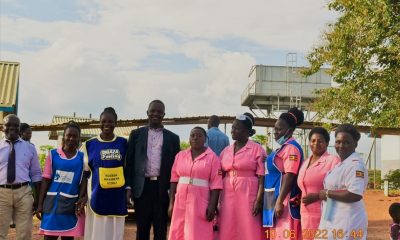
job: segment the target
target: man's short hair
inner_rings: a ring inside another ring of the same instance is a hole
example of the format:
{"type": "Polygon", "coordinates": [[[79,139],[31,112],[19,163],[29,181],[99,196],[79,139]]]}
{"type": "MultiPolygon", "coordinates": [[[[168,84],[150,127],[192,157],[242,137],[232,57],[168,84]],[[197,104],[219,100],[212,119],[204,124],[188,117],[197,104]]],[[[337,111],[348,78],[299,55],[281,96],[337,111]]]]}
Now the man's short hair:
{"type": "Polygon", "coordinates": [[[3,118],[3,122],[7,122],[5,121],[11,118],[16,118],[19,122],[20,124],[20,120],[18,116],[14,114],[10,114],[8,115],[3,118]]]}
{"type": "Polygon", "coordinates": [[[218,116],[216,115],[211,115],[209,118],[209,122],[212,127],[218,127],[220,123],[220,120],[218,116]]]}
{"type": "Polygon", "coordinates": [[[162,105],[165,111],[165,105],[161,100],[157,99],[154,99],[156,100],[152,100],[149,104],[148,106],[148,110],[153,103],[158,103],[162,105]]]}

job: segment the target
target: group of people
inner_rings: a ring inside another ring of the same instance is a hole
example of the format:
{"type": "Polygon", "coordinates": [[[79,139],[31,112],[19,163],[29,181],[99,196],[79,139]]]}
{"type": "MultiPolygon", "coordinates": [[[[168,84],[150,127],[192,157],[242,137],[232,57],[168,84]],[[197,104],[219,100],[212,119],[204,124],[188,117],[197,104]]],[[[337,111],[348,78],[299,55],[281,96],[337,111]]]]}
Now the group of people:
{"type": "Polygon", "coordinates": [[[61,148],[50,150],[41,174],[35,146],[21,139],[19,134],[20,120],[16,115],[8,115],[4,120],[5,139],[0,142],[0,239],[6,239],[11,218],[14,213],[18,239],[30,239],[32,226],[32,211],[41,219],[40,232],[47,239],[70,239],[83,236],[87,239],[123,239],[125,219],[128,205],[133,204],[136,216],[137,230],[136,240],[149,240],[151,227],[156,240],[168,239],[172,240],[217,239],[249,240],[266,239],[367,239],[367,218],[362,198],[368,182],[368,172],[356,149],[360,134],[352,124],[339,125],[335,131],[335,146],[338,157],[327,152],[330,136],[326,129],[319,127],[312,129],[309,135],[311,155],[305,159],[302,149],[293,136],[294,130],[305,121],[303,113],[295,107],[281,114],[274,126],[274,137],[280,147],[267,155],[263,147],[249,138],[256,132],[253,128],[256,119],[249,113],[238,115],[232,124],[231,134],[234,143],[230,145],[227,136],[218,130],[219,118],[213,115],[208,121],[208,131],[200,127],[194,127],[190,132],[189,138],[190,148],[180,151],[180,141],[178,135],[164,128],[162,124],[166,106],[158,99],[149,104],[147,111],[148,125],[132,130],[128,140],[114,134],[118,117],[113,107],[105,108],[100,117],[100,135],[81,143],[80,139],[81,131],[79,124],[72,121],[65,125],[61,148]],[[39,194],[31,195],[32,189],[39,194]],[[168,233],[168,220],[171,219],[168,233]]]}

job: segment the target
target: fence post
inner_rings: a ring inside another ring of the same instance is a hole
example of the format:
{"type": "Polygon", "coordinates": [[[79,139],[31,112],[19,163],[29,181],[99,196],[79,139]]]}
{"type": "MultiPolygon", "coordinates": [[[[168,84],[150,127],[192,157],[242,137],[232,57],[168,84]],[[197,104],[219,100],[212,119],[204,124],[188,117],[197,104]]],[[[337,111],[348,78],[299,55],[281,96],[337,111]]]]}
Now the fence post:
{"type": "Polygon", "coordinates": [[[389,184],[388,180],[385,180],[384,183],[384,196],[388,197],[387,196],[389,195],[389,184]]]}

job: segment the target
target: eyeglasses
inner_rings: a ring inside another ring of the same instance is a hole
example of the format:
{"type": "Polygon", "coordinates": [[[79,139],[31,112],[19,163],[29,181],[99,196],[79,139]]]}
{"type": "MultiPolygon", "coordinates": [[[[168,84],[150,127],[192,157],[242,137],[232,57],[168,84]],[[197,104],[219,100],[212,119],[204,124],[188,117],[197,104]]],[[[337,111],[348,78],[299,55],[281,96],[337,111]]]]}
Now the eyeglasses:
{"type": "Polygon", "coordinates": [[[246,119],[250,121],[252,125],[254,124],[252,120],[249,116],[242,114],[238,114],[237,116],[236,114],[236,119],[238,120],[245,121],[246,119]]]}

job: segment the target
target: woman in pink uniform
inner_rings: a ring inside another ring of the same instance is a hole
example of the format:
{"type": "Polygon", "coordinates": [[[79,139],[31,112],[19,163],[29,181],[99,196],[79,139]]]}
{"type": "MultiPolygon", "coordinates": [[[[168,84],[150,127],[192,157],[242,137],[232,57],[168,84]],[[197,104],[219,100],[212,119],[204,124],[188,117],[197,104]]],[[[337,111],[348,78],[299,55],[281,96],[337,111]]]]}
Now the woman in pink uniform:
{"type": "Polygon", "coordinates": [[[301,213],[301,219],[302,235],[303,239],[313,239],[320,222],[321,214],[321,202],[319,199],[319,193],[323,188],[323,181],[327,173],[341,161],[337,156],[332,155],[327,152],[327,148],[330,138],[329,134],[325,128],[319,127],[315,127],[310,131],[309,136],[310,147],[312,154],[302,165],[300,169],[297,181],[302,193],[300,213],[301,213]]]}
{"type": "Polygon", "coordinates": [[[224,149],[220,156],[222,169],[224,173],[223,184],[223,189],[221,197],[219,221],[220,222],[218,239],[223,240],[261,240],[263,235],[261,223],[261,217],[263,190],[263,183],[265,172],[264,161],[266,154],[262,146],[248,139],[256,132],[252,129],[254,122],[254,117],[248,113],[245,114],[237,116],[233,123],[231,132],[234,143],[224,149]]]}
{"type": "Polygon", "coordinates": [[[168,211],[169,216],[172,216],[168,240],[213,240],[213,225],[212,221],[215,215],[220,191],[222,188],[222,173],[219,159],[211,149],[204,146],[207,134],[203,128],[199,127],[195,127],[191,131],[189,140],[191,148],[180,152],[176,155],[171,174],[170,203],[168,211]]]}
{"type": "Polygon", "coordinates": [[[268,228],[265,232],[267,238],[272,239],[301,239],[300,210],[300,190],[297,185],[297,177],[303,158],[303,152],[301,147],[293,137],[293,133],[298,125],[302,124],[304,120],[304,116],[303,112],[296,108],[291,108],[288,112],[282,113],[276,122],[274,128],[274,137],[276,142],[282,146],[271,153],[266,160],[266,164],[268,173],[265,177],[265,185],[263,217],[263,226],[268,228]]]}

